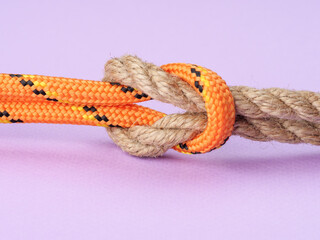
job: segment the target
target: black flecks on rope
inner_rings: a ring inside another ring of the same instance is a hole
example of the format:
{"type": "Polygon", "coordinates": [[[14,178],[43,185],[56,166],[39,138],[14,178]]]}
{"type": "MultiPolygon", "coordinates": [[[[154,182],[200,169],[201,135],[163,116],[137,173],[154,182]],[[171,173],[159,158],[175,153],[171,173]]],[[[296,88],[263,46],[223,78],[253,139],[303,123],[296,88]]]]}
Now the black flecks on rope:
{"type": "MultiPolygon", "coordinates": [[[[201,94],[203,91],[203,86],[199,84],[201,83],[199,81],[195,81],[194,83],[195,87],[200,91],[201,94]]],[[[197,74],[196,75],[197,77],[201,77],[201,72],[196,70],[195,68],[191,68],[191,73],[197,74]]]]}
{"type": "Polygon", "coordinates": [[[30,80],[26,81],[23,79],[21,80],[20,81],[20,82],[24,87],[28,85],[30,86],[30,87],[34,85],[34,83],[30,80]]]}
{"type": "MultiPolygon", "coordinates": [[[[0,110],[0,117],[4,117],[3,116],[8,118],[10,115],[6,110],[5,110],[1,112],[0,110]]],[[[20,119],[15,119],[17,120],[13,119],[11,119],[7,121],[10,121],[12,123],[22,123],[24,122],[20,119]]]]}
{"type": "Polygon", "coordinates": [[[24,76],[20,74],[9,74],[9,76],[13,78],[14,77],[18,77],[19,78],[24,76]]]}
{"type": "Polygon", "coordinates": [[[84,106],[83,109],[87,112],[92,111],[90,112],[94,112],[98,110],[93,106],[92,107],[84,106]]]}
{"type": "Polygon", "coordinates": [[[180,143],[179,145],[181,149],[189,150],[188,149],[188,148],[186,144],[187,143],[180,143]]]}
{"type": "Polygon", "coordinates": [[[97,119],[100,123],[102,121],[106,122],[110,121],[109,120],[105,115],[101,116],[97,114],[97,115],[94,116],[96,120],[97,119]]]}

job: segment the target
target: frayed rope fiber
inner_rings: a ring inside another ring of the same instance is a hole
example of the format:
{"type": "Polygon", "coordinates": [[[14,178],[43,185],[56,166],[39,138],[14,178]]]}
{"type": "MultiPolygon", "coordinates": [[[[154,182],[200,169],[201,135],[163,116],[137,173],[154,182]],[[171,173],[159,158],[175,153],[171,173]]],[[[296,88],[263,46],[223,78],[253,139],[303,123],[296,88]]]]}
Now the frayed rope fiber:
{"type": "Polygon", "coordinates": [[[53,123],[89,125],[106,127],[108,134],[117,145],[130,154],[141,157],[156,157],[161,155],[171,148],[183,153],[193,154],[207,152],[221,147],[228,139],[230,135],[236,135],[257,141],[277,141],[287,143],[306,143],[320,146],[320,94],[308,91],[292,91],[284,89],[274,88],[260,90],[243,86],[234,86],[228,87],[218,75],[210,70],[196,65],[188,64],[170,64],[159,67],[153,64],[145,62],[135,56],[127,56],[115,58],[108,61],[105,66],[105,75],[102,82],[46,76],[15,74],[0,74],[0,122],[7,123],[53,123]],[[185,113],[166,115],[160,112],[135,104],[152,99],[172,104],[185,110],[185,113]]]}

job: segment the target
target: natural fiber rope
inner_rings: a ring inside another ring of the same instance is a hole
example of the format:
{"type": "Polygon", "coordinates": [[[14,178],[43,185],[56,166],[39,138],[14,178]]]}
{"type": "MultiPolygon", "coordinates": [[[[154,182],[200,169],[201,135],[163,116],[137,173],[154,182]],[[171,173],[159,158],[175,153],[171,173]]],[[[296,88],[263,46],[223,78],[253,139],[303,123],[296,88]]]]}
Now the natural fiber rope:
{"type": "Polygon", "coordinates": [[[172,147],[181,152],[198,153],[217,148],[225,143],[234,125],[232,134],[258,141],[276,141],[290,143],[307,143],[320,146],[320,94],[306,91],[293,91],[276,88],[264,89],[260,90],[242,86],[230,87],[232,95],[221,78],[213,72],[200,66],[187,64],[171,64],[160,67],[142,61],[134,56],[125,56],[121,58],[115,58],[107,62],[103,81],[108,83],[64,78],[33,75],[9,74],[0,74],[0,122],[7,123],[55,123],[105,126],[110,136],[124,151],[137,156],[159,156],[172,147]],[[172,104],[186,110],[186,113],[166,115],[154,110],[134,104],[151,98],[172,104]],[[208,123],[216,133],[210,134],[211,130],[206,132],[208,123]],[[236,122],[234,122],[233,98],[236,110],[236,122]],[[189,145],[193,140],[199,148],[189,145]],[[195,141],[200,136],[204,136],[203,140],[195,141]],[[196,82],[201,78],[201,86],[196,82]]]}
{"type": "MultiPolygon", "coordinates": [[[[157,66],[143,61],[137,57],[128,55],[121,58],[114,58],[108,61],[105,67],[105,75],[102,81],[111,82],[115,82],[136,88],[147,94],[153,98],[162,102],[170,103],[191,112],[205,112],[204,102],[200,95],[188,84],[175,76],[167,73],[157,66]]],[[[265,118],[272,117],[284,119],[303,120],[316,123],[320,123],[320,94],[308,91],[295,91],[277,88],[262,89],[260,90],[253,88],[242,86],[231,86],[230,89],[234,98],[236,107],[237,115],[253,118],[265,118]]]]}
{"type": "MultiPolygon", "coordinates": [[[[189,111],[184,114],[174,114],[165,116],[150,126],[136,126],[124,129],[116,128],[107,128],[109,135],[117,145],[130,154],[138,156],[158,156],[177,144],[191,139],[205,129],[206,117],[203,99],[199,95],[191,86],[178,78],[165,72],[160,68],[150,63],[146,63],[134,56],[123,56],[125,57],[111,59],[105,66],[105,76],[102,81],[117,82],[124,85],[128,85],[143,91],[154,99],[169,103],[189,111]]],[[[293,91],[276,88],[258,90],[253,88],[238,86],[230,88],[235,101],[237,117],[233,134],[258,141],[276,141],[288,143],[306,143],[320,145],[320,94],[306,91],[293,91]]]]}
{"type": "MultiPolygon", "coordinates": [[[[137,126],[122,129],[118,128],[106,128],[112,140],[124,150],[132,155],[139,156],[160,156],[172,146],[192,138],[199,133],[203,131],[206,125],[206,115],[203,113],[187,113],[183,114],[172,114],[160,119],[151,126],[137,126]]],[[[267,119],[257,119],[245,118],[238,116],[236,121],[234,130],[232,134],[256,141],[275,141],[294,144],[301,143],[306,143],[316,145],[320,145],[320,124],[315,124],[305,121],[288,120],[271,118],[267,119]]]]}

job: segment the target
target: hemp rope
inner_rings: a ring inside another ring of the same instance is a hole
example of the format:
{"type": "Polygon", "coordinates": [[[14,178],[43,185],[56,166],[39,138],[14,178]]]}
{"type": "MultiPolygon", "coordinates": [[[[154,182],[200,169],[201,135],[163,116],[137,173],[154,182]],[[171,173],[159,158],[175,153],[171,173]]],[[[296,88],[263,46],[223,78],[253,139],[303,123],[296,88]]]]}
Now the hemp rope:
{"type": "MultiPolygon", "coordinates": [[[[109,60],[105,66],[105,75],[102,81],[109,82],[115,82],[125,85],[129,85],[142,91],[154,99],[175,105],[188,111],[183,114],[173,114],[165,116],[150,126],[136,126],[129,128],[106,128],[109,135],[116,144],[129,154],[142,157],[154,157],[159,156],[177,144],[191,139],[205,129],[207,119],[203,100],[197,92],[188,84],[177,77],[167,73],[157,66],[151,63],[144,62],[137,57],[129,55],[109,60]]],[[[307,91],[292,91],[284,89],[274,88],[259,90],[243,86],[231,86],[230,89],[234,98],[237,116],[234,128],[233,135],[238,135],[256,141],[277,141],[285,143],[307,143],[320,146],[320,94],[307,91]]]]}
{"type": "Polygon", "coordinates": [[[105,64],[105,76],[102,82],[32,75],[10,74],[0,74],[0,122],[7,123],[54,123],[105,126],[109,135],[123,150],[133,155],[144,157],[155,157],[161,155],[170,148],[186,153],[199,153],[218,148],[225,143],[231,134],[258,141],[276,141],[288,143],[307,143],[320,146],[320,94],[307,91],[293,91],[276,88],[264,89],[260,90],[243,86],[235,86],[227,88],[224,81],[214,72],[196,65],[184,64],[170,64],[158,67],[153,64],[145,62],[134,56],[126,56],[112,59],[105,64]],[[175,114],[167,115],[145,107],[133,104],[151,99],[151,98],[172,104],[187,111],[182,114],[175,114]]]}

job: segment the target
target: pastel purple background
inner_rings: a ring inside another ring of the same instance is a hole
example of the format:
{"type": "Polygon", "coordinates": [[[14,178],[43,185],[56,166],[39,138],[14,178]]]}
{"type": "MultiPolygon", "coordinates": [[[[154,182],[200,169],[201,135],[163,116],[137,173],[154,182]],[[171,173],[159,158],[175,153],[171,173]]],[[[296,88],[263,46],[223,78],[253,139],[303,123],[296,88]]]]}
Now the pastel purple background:
{"type": "MultiPolygon", "coordinates": [[[[114,145],[103,128],[82,126],[28,124],[0,125],[0,239],[191,239],[320,239],[320,148],[310,146],[273,143],[259,143],[234,137],[221,149],[204,155],[190,156],[170,151],[160,159],[140,159],[127,155],[114,145]]],[[[171,1],[167,0],[157,1],[15,1],[0,2],[0,72],[38,74],[100,80],[103,75],[103,64],[111,57],[133,54],[159,65],[171,62],[184,62],[200,64],[216,71],[231,85],[246,85],[254,87],[278,87],[320,91],[320,1],[171,1]]],[[[155,101],[147,105],[168,113],[180,110],[155,101]]]]}

